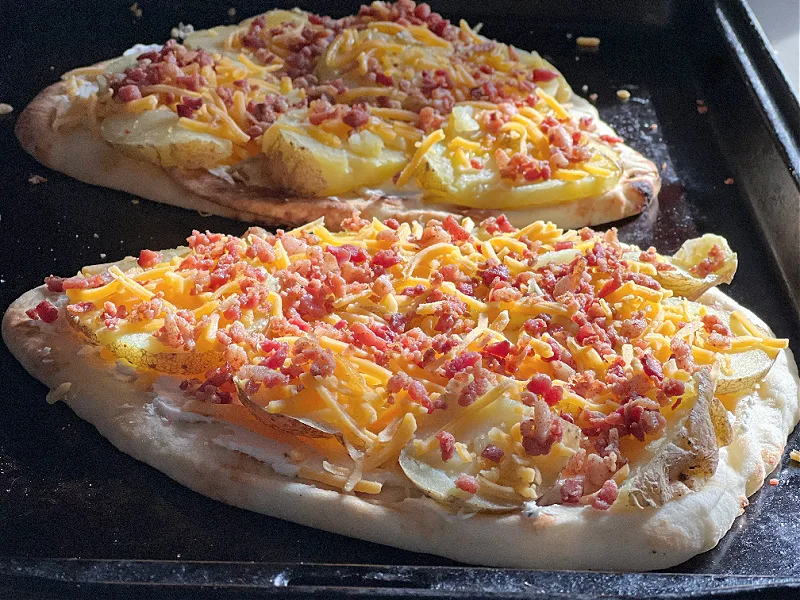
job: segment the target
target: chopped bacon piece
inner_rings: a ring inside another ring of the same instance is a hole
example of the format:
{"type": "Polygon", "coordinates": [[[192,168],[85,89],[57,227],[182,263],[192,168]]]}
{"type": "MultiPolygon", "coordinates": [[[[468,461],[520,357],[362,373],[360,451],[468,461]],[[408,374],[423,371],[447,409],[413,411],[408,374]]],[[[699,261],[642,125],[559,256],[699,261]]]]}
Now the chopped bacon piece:
{"type": "Polygon", "coordinates": [[[488,444],[485,448],[481,454],[483,458],[492,462],[499,463],[503,459],[504,455],[504,451],[497,446],[492,444],[488,444]]]}
{"type": "Polygon", "coordinates": [[[479,353],[470,351],[458,356],[447,362],[443,368],[443,373],[446,378],[450,379],[457,373],[461,372],[475,365],[480,361],[481,357],[479,353]]]}
{"type": "Polygon", "coordinates": [[[504,358],[508,355],[511,348],[511,343],[507,340],[503,340],[498,342],[487,345],[483,350],[483,354],[494,356],[500,358],[504,358]]]}
{"type": "Polygon", "coordinates": [[[534,68],[533,71],[533,81],[536,83],[545,83],[557,78],[559,74],[549,69],[539,68],[534,68]]]}
{"type": "Polygon", "coordinates": [[[573,477],[565,480],[562,485],[560,492],[561,502],[565,504],[577,504],[583,494],[583,479],[580,477],[573,477]]]}
{"type": "Polygon", "coordinates": [[[667,378],[663,383],[661,389],[663,393],[667,396],[672,397],[681,396],[685,391],[685,386],[683,382],[679,380],[672,378],[667,378]]]}
{"type": "Polygon", "coordinates": [[[94,289],[105,285],[113,280],[113,276],[106,271],[100,274],[87,277],[77,276],[66,278],[51,276],[45,278],[45,283],[49,291],[54,292],[63,292],[68,289],[94,289]]]}
{"type": "Polygon", "coordinates": [[[469,240],[471,236],[457,221],[452,215],[449,215],[443,223],[443,227],[450,235],[453,241],[457,243],[469,240]]]}
{"type": "Polygon", "coordinates": [[[473,477],[468,475],[461,475],[455,480],[455,484],[457,488],[461,490],[470,494],[475,494],[478,490],[478,484],[477,480],[473,477]]]}
{"type": "Polygon", "coordinates": [[[602,135],[598,138],[606,143],[613,144],[618,144],[623,142],[624,140],[618,136],[610,135],[602,135]]]}
{"type": "Polygon", "coordinates": [[[332,254],[336,259],[340,267],[346,262],[350,262],[354,264],[360,264],[365,262],[370,257],[364,248],[348,244],[340,246],[327,245],[326,251],[332,254]]]}
{"type": "Polygon", "coordinates": [[[52,323],[57,320],[59,315],[58,310],[49,300],[43,300],[33,308],[26,311],[26,315],[33,320],[41,320],[46,323],[52,323]]]}
{"type": "Polygon", "coordinates": [[[441,455],[443,461],[448,461],[453,457],[455,449],[455,437],[450,433],[445,431],[441,431],[435,436],[439,443],[441,455]]]}
{"type": "Polygon", "coordinates": [[[137,262],[140,267],[147,269],[152,267],[161,262],[162,258],[161,253],[146,249],[142,249],[137,262]]]}
{"type": "Polygon", "coordinates": [[[649,376],[661,381],[664,377],[662,366],[660,362],[652,356],[652,354],[648,352],[642,356],[642,364],[644,373],[649,376]]]}
{"type": "Polygon", "coordinates": [[[697,277],[704,278],[710,274],[718,270],[724,266],[724,261],[725,257],[724,252],[718,244],[714,244],[709,252],[708,257],[703,259],[702,261],[690,269],[690,272],[697,277]]]}
{"type": "Polygon", "coordinates": [[[542,395],[546,393],[551,388],[552,384],[550,377],[548,375],[539,373],[533,376],[525,388],[532,393],[542,395]]]}
{"type": "Polygon", "coordinates": [[[374,267],[382,267],[387,269],[402,262],[401,257],[393,250],[378,250],[369,263],[374,267]]]}
{"type": "Polygon", "coordinates": [[[596,509],[601,510],[607,510],[617,499],[619,492],[617,484],[613,479],[608,479],[603,484],[601,488],[597,493],[592,502],[591,506],[596,509]]]}

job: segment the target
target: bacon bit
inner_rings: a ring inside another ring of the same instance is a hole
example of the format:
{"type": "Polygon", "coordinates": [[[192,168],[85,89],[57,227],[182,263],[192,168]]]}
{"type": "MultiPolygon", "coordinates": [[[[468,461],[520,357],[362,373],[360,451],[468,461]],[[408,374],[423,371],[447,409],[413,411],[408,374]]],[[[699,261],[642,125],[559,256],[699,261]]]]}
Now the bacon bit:
{"type": "Polygon", "coordinates": [[[680,396],[685,393],[685,386],[683,382],[679,380],[673,378],[669,378],[664,380],[662,384],[661,389],[664,394],[669,397],[673,397],[680,396]]]}
{"type": "Polygon", "coordinates": [[[445,431],[441,431],[435,436],[438,441],[441,453],[441,457],[443,461],[447,462],[453,457],[455,449],[455,437],[450,433],[445,431]]]}
{"type": "Polygon", "coordinates": [[[775,478],[771,478],[768,483],[772,486],[778,486],[779,484],[779,479],[775,478]]]}
{"type": "Polygon", "coordinates": [[[470,234],[462,227],[452,215],[448,215],[448,216],[443,223],[443,228],[450,236],[453,242],[457,243],[466,241],[471,238],[470,234]]]}
{"type": "Polygon", "coordinates": [[[574,247],[574,242],[570,241],[559,241],[554,244],[554,250],[558,251],[562,250],[575,248],[574,247]]]}
{"type": "Polygon", "coordinates": [[[557,78],[559,74],[549,69],[539,68],[534,68],[532,78],[535,83],[545,83],[553,80],[557,78]]]}
{"type": "Polygon", "coordinates": [[[600,136],[599,135],[599,139],[609,144],[616,144],[623,143],[624,139],[614,135],[605,134],[600,136]]]}
{"type": "Polygon", "coordinates": [[[548,375],[539,373],[533,376],[525,388],[530,392],[541,396],[551,389],[552,381],[548,375]]]}
{"type": "Polygon", "coordinates": [[[504,451],[497,446],[492,444],[488,444],[485,448],[481,454],[481,457],[492,462],[497,463],[501,462],[504,456],[504,451]]]}
{"type": "Polygon", "coordinates": [[[63,292],[68,289],[94,289],[110,283],[113,278],[107,271],[87,278],[80,276],[76,276],[68,278],[63,278],[51,275],[45,279],[45,283],[48,290],[52,292],[63,292]]]}
{"type": "Polygon", "coordinates": [[[443,367],[443,376],[448,379],[453,378],[456,374],[476,365],[480,361],[481,357],[479,353],[470,351],[458,356],[447,362],[443,367]]]}
{"type": "Polygon", "coordinates": [[[455,481],[455,486],[459,489],[470,494],[475,494],[478,490],[478,484],[477,480],[473,477],[468,475],[460,475],[455,481]]]}
{"type": "Polygon", "coordinates": [[[603,484],[600,490],[596,494],[592,502],[591,506],[596,509],[601,510],[607,510],[617,499],[619,491],[616,481],[612,479],[608,479],[603,484]]]}
{"type": "Polygon", "coordinates": [[[579,477],[573,477],[565,480],[562,485],[560,491],[561,502],[565,504],[578,504],[583,493],[583,480],[579,477]]]}
{"type": "Polygon", "coordinates": [[[661,363],[649,353],[644,354],[641,359],[644,373],[648,376],[661,381],[664,377],[663,371],[661,363]]]}
{"type": "Polygon", "coordinates": [[[701,260],[702,261],[690,269],[690,273],[699,278],[704,278],[711,273],[715,272],[724,266],[725,256],[724,252],[718,244],[714,244],[710,250],[707,257],[701,260]]]}
{"type": "Polygon", "coordinates": [[[137,262],[140,267],[147,269],[151,268],[161,262],[162,258],[161,253],[146,249],[142,249],[137,262]]]}
{"type": "Polygon", "coordinates": [[[671,406],[671,410],[675,411],[674,410],[682,403],[683,398],[681,397],[682,398],[678,398],[676,402],[671,406]]]}
{"type": "Polygon", "coordinates": [[[348,244],[345,245],[339,246],[328,245],[325,250],[330,253],[336,258],[337,262],[340,266],[347,262],[351,262],[354,264],[360,264],[364,262],[370,257],[364,248],[348,244]]]}
{"type": "Polygon", "coordinates": [[[612,293],[621,287],[622,283],[618,276],[615,274],[614,278],[608,281],[600,290],[597,295],[598,298],[604,298],[612,293]]]}
{"type": "Polygon", "coordinates": [[[510,223],[510,222],[506,216],[503,214],[498,217],[490,217],[481,222],[479,226],[492,236],[498,233],[513,233],[519,230],[510,223]]]}
{"type": "Polygon", "coordinates": [[[553,386],[545,391],[543,395],[543,399],[548,406],[554,406],[560,402],[563,396],[563,388],[559,386],[553,386]]]}
{"type": "Polygon", "coordinates": [[[470,160],[470,164],[472,168],[477,170],[481,170],[485,167],[484,166],[478,159],[474,158],[473,158],[471,159],[470,160]]]}
{"type": "Polygon", "coordinates": [[[26,311],[26,315],[33,320],[39,320],[49,324],[57,320],[59,315],[58,310],[49,300],[43,300],[33,308],[26,311]]]}
{"type": "Polygon", "coordinates": [[[727,185],[732,185],[736,182],[735,181],[732,177],[729,177],[724,180],[724,184],[727,185]]]}
{"type": "Polygon", "coordinates": [[[482,354],[488,355],[500,358],[504,358],[508,355],[511,348],[511,343],[507,340],[503,340],[495,343],[489,344],[483,349],[482,354]]]}
{"type": "Polygon", "coordinates": [[[90,302],[83,301],[78,303],[67,305],[67,311],[71,314],[82,314],[93,311],[96,307],[94,303],[90,302]]]}
{"type": "Polygon", "coordinates": [[[379,250],[373,257],[370,262],[372,267],[382,267],[386,269],[401,263],[402,261],[401,257],[393,250],[379,250]]]}

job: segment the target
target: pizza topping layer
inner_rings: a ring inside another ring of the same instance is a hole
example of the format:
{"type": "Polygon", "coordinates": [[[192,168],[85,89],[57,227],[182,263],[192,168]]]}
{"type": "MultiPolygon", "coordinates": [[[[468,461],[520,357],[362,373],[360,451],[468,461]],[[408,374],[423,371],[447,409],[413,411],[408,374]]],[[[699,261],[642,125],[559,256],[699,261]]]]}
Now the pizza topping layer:
{"type": "MultiPolygon", "coordinates": [[[[319,221],[288,232],[251,228],[241,237],[194,231],[186,248],[160,252],[144,250],[137,259],[72,278],[47,278],[48,289],[68,295],[69,322],[103,348],[108,360],[125,359],[142,372],[179,376],[184,411],[233,423],[262,435],[288,441],[320,458],[299,476],[351,491],[380,493],[379,472],[396,472],[435,500],[466,510],[508,511],[527,501],[608,507],[614,504],[656,506],[699,486],[715,468],[717,448],[730,438],[727,411],[762,379],[787,340],[776,340],[738,311],[730,313],[692,301],[712,285],[731,280],[737,261],[724,239],[709,235],[687,242],[674,258],[620,243],[615,232],[565,231],[539,221],[518,231],[503,216],[475,224],[468,219],[406,224],[363,220],[354,215],[346,232],[332,233],[319,221]],[[662,448],[681,447],[681,464],[670,463],[662,448]]],[[[33,318],[49,315],[37,307],[33,318]]]]}
{"type": "Polygon", "coordinates": [[[602,194],[614,188],[621,178],[619,139],[596,125],[592,116],[571,110],[572,91],[560,73],[538,55],[487,39],[463,22],[453,25],[424,4],[401,0],[393,4],[375,1],[357,14],[337,20],[300,11],[273,10],[238,25],[191,33],[181,45],[172,39],[163,46],[124,56],[102,67],[79,69],[64,76],[70,104],[53,122],[54,129],[85,124],[121,152],[162,166],[195,169],[226,168],[236,178],[257,169],[259,184],[276,192],[309,196],[354,195],[367,188],[422,193],[425,200],[482,208],[511,209],[560,203],[602,194]]]}

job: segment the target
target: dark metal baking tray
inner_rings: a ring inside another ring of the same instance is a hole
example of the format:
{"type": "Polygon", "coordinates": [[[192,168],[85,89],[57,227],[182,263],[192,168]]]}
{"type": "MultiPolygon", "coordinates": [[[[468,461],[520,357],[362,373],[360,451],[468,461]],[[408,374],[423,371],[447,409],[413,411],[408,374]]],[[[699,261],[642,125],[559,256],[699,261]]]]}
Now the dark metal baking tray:
{"type": "MultiPolygon", "coordinates": [[[[2,346],[0,350],[2,424],[0,428],[0,597],[186,597],[204,593],[233,597],[272,595],[431,597],[571,597],[760,597],[797,592],[800,549],[800,470],[785,459],[774,475],[780,484],[763,488],[718,547],[672,570],[674,574],[624,575],[482,569],[461,566],[439,557],[411,553],[335,535],[229,507],[198,495],[116,450],[65,406],[44,404],[45,388],[26,374],[2,346]]],[[[672,253],[685,239],[711,230],[726,236],[739,253],[740,270],[728,293],[756,311],[799,350],[798,307],[800,303],[800,154],[800,109],[746,6],[738,0],[668,1],[495,0],[488,2],[443,0],[434,6],[447,16],[485,22],[485,33],[525,48],[539,48],[562,69],[577,92],[597,93],[600,112],[636,147],[663,167],[664,186],[658,204],[618,226],[624,239],[672,253]],[[576,35],[600,35],[600,51],[582,51],[574,45],[576,35]],[[617,89],[631,90],[630,102],[618,101],[617,89]],[[700,115],[698,100],[709,109],[700,115]]],[[[131,0],[0,4],[0,101],[14,105],[16,113],[0,118],[0,241],[0,310],[50,273],[71,274],[85,264],[115,259],[140,249],[177,246],[192,228],[240,233],[247,225],[145,201],[121,193],[86,185],[42,167],[22,152],[12,134],[16,115],[32,97],[64,71],[112,56],[138,42],[163,41],[179,20],[203,27],[226,22],[228,7],[237,9],[237,20],[273,6],[268,3],[140,0],[141,19],[130,10],[131,0]],[[27,181],[35,173],[48,179],[37,186],[27,181]]],[[[342,15],[357,8],[356,2],[299,1],[301,7],[342,15]]]]}

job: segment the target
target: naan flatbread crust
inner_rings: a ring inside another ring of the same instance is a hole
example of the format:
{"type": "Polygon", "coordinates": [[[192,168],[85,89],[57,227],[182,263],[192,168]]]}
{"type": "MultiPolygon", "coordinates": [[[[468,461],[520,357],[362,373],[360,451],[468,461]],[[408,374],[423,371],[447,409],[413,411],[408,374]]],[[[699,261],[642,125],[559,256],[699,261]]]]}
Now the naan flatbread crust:
{"type": "MultiPolygon", "coordinates": [[[[781,458],[787,437],[800,417],[797,369],[790,350],[782,351],[761,386],[736,404],[733,442],[720,450],[718,470],[702,489],[655,509],[627,509],[616,506],[607,511],[557,505],[533,509],[526,514],[458,516],[414,492],[401,499],[384,491],[377,496],[361,496],[323,488],[275,473],[270,467],[254,458],[216,445],[213,440],[231,430],[231,426],[219,423],[168,422],[154,410],[151,391],[139,391],[96,352],[86,352],[87,343],[62,318],[50,325],[29,319],[24,312],[44,299],[57,297],[42,286],[24,294],[10,306],[3,320],[2,333],[7,346],[31,374],[53,389],[70,382],[63,401],[121,450],[150,465],[197,492],[232,505],[336,533],[419,552],[437,554],[462,562],[501,567],[637,571],[671,567],[715,546],[747,504],[747,497],[759,489],[781,458]]],[[[701,302],[744,311],[752,321],[766,328],[757,317],[717,290],[711,290],[701,298],[701,302]]]]}

